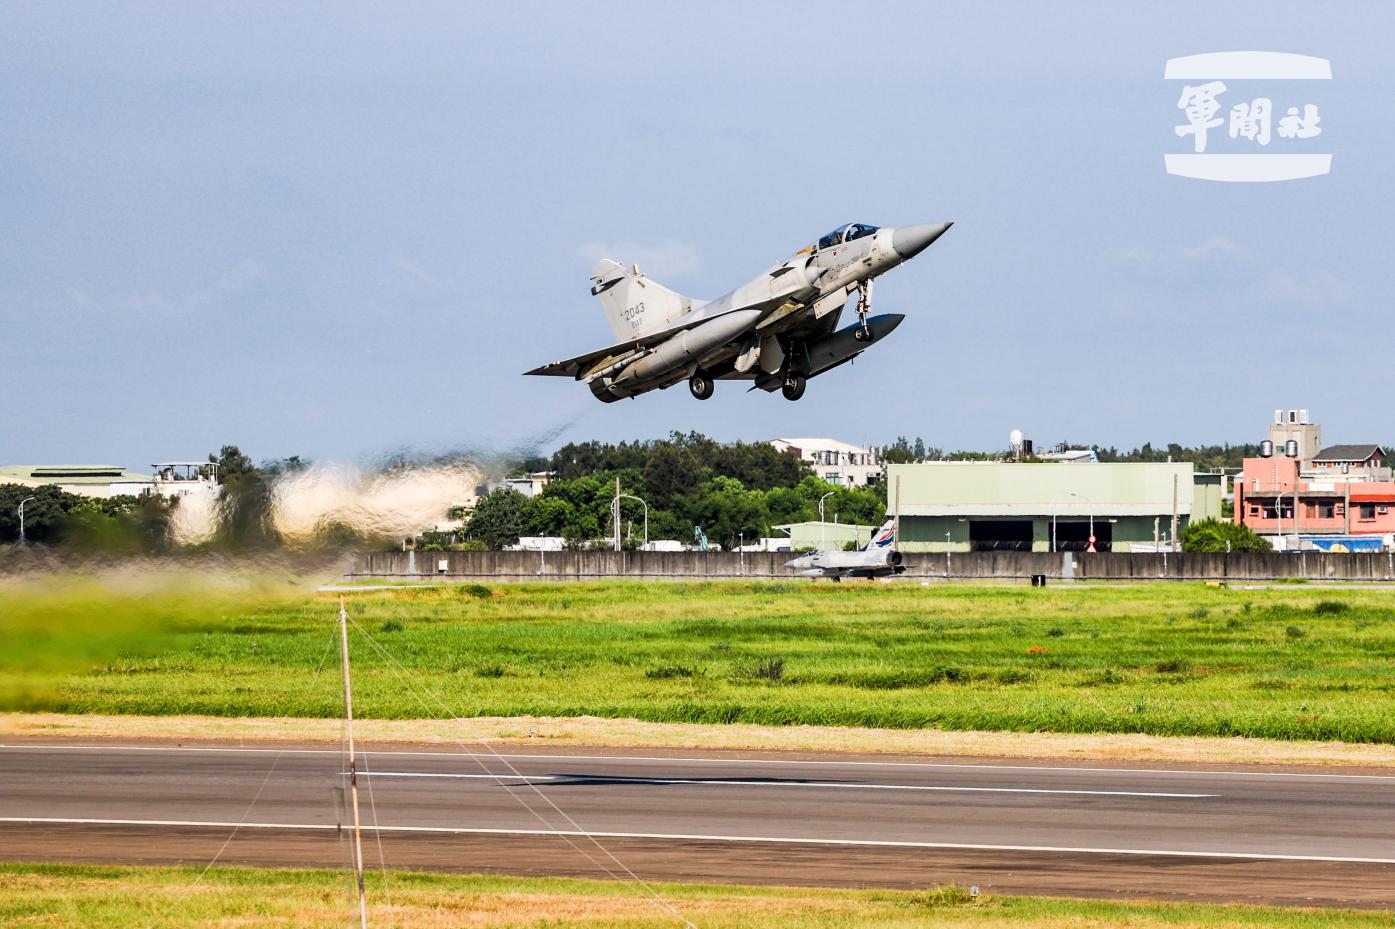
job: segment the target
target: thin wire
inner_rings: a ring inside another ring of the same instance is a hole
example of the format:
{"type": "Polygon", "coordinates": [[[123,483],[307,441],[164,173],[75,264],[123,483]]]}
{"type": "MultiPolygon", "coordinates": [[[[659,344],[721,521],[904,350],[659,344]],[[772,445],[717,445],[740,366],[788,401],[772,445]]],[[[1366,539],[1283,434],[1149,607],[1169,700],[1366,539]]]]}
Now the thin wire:
{"type": "Polygon", "coordinates": [[[219,859],[223,853],[234,839],[242,826],[247,820],[274,773],[284,753],[279,750],[274,757],[271,765],[253,797],[246,807],[241,817],[223,844],[193,882],[190,886],[196,886],[219,859]]]}
{"type": "MultiPolygon", "coordinates": [[[[520,779],[541,800],[577,832],[587,839],[626,874],[633,884],[643,889],[657,907],[664,909],[690,929],[698,929],[697,925],[681,913],[594,836],[588,834],[578,823],[491,745],[484,740],[479,743],[516,778],[520,779]]],[[[415,676],[353,619],[348,620],[399,672],[399,677],[406,678],[435,701],[438,707],[448,713],[451,719],[460,718],[423,683],[416,682],[415,676]]],[[[614,872],[590,855],[567,836],[561,836],[578,852],[614,879],[625,881],[615,877],[614,872]]],[[[528,804],[520,801],[520,805],[546,826],[556,831],[546,819],[528,804]]],[[[514,786],[504,784],[501,778],[476,758],[476,762],[487,773],[492,774],[499,785],[508,788],[514,786]]],[[[429,705],[414,690],[414,696],[429,710],[429,705]]],[[[457,745],[465,749],[465,742],[457,740],[457,745]]],[[[518,799],[511,788],[508,793],[518,799]]]]}
{"type": "Polygon", "coordinates": [[[332,632],[328,640],[325,651],[322,655],[318,663],[314,673],[317,674],[325,668],[326,662],[333,647],[335,642],[335,636],[332,632]]]}
{"type": "MultiPolygon", "coordinates": [[[[190,890],[199,885],[209,871],[218,861],[234,839],[247,820],[274,773],[285,751],[279,749],[274,756],[272,762],[256,792],[245,808],[242,815],[228,836],[217,851],[186,889],[190,890]]],[[[160,920],[168,916],[175,906],[171,905],[159,916],[160,920]]],[[[149,926],[154,927],[153,921],[149,926]]]]}
{"type": "MultiPolygon", "coordinates": [[[[560,837],[576,851],[601,870],[608,877],[618,882],[624,883],[625,879],[619,874],[591,855],[575,843],[570,836],[562,835],[560,837]]],[[[431,708],[422,697],[418,691],[418,686],[414,680],[404,676],[405,669],[403,673],[394,672],[402,682],[406,684],[409,690],[429,712],[431,708]]],[[[505,783],[501,777],[490,770],[476,759],[476,762],[486,774],[494,777],[499,786],[505,787],[509,792],[510,796],[517,800],[512,791],[514,785],[505,783]]],[[[550,831],[555,831],[555,827],[538,813],[520,800],[520,804],[542,824],[550,831]]],[[[384,653],[390,662],[397,663],[391,655],[384,653]]],[[[369,641],[382,652],[382,647],[375,642],[369,641]]],[[[457,746],[466,747],[465,743],[457,741],[457,746]]],[[[593,838],[591,839],[596,845],[601,844],[593,838]]],[[[576,832],[585,832],[577,826],[576,832]]],[[[516,777],[528,780],[516,773],[516,777]]],[[[573,821],[572,826],[576,825],[573,821]]]]}
{"type": "Polygon", "coordinates": [[[370,814],[373,824],[380,862],[384,894],[393,925],[397,925],[395,908],[393,904],[389,884],[388,871],[386,867],[382,838],[382,830],[377,816],[372,777],[368,762],[368,751],[363,753],[363,771],[367,778],[367,791],[370,802],[370,814]]]}

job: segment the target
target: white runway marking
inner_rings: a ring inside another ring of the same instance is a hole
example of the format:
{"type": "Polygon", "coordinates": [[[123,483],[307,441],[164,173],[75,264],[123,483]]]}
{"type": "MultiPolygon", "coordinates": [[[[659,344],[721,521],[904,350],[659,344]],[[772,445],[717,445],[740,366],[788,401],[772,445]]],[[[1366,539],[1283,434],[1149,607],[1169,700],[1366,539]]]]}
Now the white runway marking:
{"type": "MultiPolygon", "coordinates": [[[[573,830],[463,828],[450,827],[363,825],[365,832],[425,834],[496,835],[660,840],[863,847],[1034,852],[1073,854],[1150,856],[1237,860],[1258,860],[1376,864],[1395,864],[1395,858],[1279,854],[1258,852],[1082,847],[815,838],[591,831],[573,830]]],[[[0,822],[35,824],[155,826],[177,828],[228,828],[332,832],[340,828],[332,824],[262,823],[210,821],[11,817],[0,817],[0,822]]]]}
{"type": "MultiPolygon", "coordinates": [[[[636,755],[574,755],[538,753],[397,751],[360,751],[359,755],[437,758],[469,758],[538,761],[556,760],[670,763],[828,766],[955,769],[970,770],[1175,775],[1190,776],[1245,777],[1349,780],[1395,780],[1395,775],[1215,770],[1096,767],[976,763],[790,759],[640,756],[636,755]]],[[[206,753],[343,755],[339,749],[249,748],[245,747],[85,745],[32,743],[22,744],[0,743],[0,750],[51,750],[99,752],[206,753]]]]}
{"type": "Polygon", "coordinates": [[[896,790],[1025,794],[1077,795],[1191,799],[1214,798],[1216,794],[1066,789],[988,787],[949,785],[915,785],[850,783],[819,781],[783,781],[732,779],[704,779],[593,775],[535,775],[364,771],[359,776],[410,778],[472,779],[518,782],[519,786],[557,784],[584,784],[588,781],[602,781],[614,784],[722,786],[896,790]]]}

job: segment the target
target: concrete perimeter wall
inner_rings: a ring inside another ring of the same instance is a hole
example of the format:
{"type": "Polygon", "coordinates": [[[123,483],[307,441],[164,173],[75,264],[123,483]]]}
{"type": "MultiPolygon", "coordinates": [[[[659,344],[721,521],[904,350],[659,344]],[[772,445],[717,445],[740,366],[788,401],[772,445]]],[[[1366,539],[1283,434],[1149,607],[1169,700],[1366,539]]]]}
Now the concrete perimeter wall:
{"type": "MultiPolygon", "coordinates": [[[[906,579],[987,579],[1021,582],[1037,574],[1051,580],[1266,580],[1289,578],[1335,581],[1395,581],[1395,555],[1388,553],[1145,554],[1101,553],[974,552],[952,554],[947,563],[944,554],[906,553],[906,579]]],[[[346,577],[401,577],[491,581],[546,580],[582,580],[600,578],[675,579],[740,578],[791,579],[799,576],[784,566],[790,555],[763,553],[624,552],[594,551],[588,552],[387,552],[356,555],[346,577]]]]}

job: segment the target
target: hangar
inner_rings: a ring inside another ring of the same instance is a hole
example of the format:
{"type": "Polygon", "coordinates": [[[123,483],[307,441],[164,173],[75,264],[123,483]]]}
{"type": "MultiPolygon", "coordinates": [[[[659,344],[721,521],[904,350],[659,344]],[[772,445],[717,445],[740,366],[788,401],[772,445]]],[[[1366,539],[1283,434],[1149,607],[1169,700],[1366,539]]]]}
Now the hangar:
{"type": "Polygon", "coordinates": [[[900,486],[901,548],[906,551],[1089,551],[1091,535],[1098,552],[1153,551],[1169,547],[1190,520],[1221,517],[1222,476],[1195,473],[1191,463],[1084,463],[930,462],[888,466],[888,512],[894,511],[897,482],[900,486]]]}

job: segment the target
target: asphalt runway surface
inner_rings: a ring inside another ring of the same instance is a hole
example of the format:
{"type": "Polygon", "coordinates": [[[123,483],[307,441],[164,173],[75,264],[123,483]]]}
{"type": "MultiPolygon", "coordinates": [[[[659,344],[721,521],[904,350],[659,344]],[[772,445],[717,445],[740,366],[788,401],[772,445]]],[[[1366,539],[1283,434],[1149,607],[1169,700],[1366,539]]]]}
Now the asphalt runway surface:
{"type": "MultiPolygon", "coordinates": [[[[1395,907],[1395,771],[1338,769],[1086,767],[1050,762],[647,750],[485,751],[379,750],[360,752],[360,796],[367,862],[392,868],[797,885],[919,887],[948,883],[976,884],[992,892],[1395,907]]],[[[230,864],[341,867],[345,861],[344,756],[330,746],[180,747],[155,743],[59,743],[48,739],[0,745],[0,860],[175,864],[230,864]]]]}

